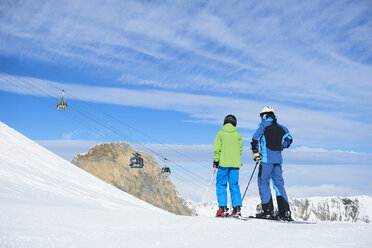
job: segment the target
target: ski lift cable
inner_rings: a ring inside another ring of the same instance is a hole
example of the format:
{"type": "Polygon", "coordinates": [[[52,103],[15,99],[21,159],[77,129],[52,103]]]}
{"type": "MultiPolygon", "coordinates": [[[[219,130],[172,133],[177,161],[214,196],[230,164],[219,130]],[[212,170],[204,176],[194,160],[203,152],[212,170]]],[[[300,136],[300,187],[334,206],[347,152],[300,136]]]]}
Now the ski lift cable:
{"type": "Polygon", "coordinates": [[[32,96],[38,96],[39,94],[35,89],[34,87],[29,88],[31,89],[26,88],[25,82],[21,82],[24,81],[20,79],[18,80],[13,79],[15,78],[15,77],[11,75],[4,75],[8,81],[9,82],[15,86],[19,89],[21,93],[28,93],[32,96]]]}
{"type": "MultiPolygon", "coordinates": [[[[180,181],[184,182],[187,186],[190,186],[194,191],[195,189],[195,191],[200,193],[201,196],[203,192],[203,190],[198,185],[192,182],[191,181],[180,176],[180,174],[173,174],[169,177],[173,177],[179,180],[180,181]]],[[[213,193],[209,192],[211,194],[207,194],[211,197],[216,196],[213,193]]]]}
{"type": "MultiPolygon", "coordinates": [[[[98,108],[94,107],[93,105],[83,101],[82,100],[83,104],[84,104],[88,106],[98,112],[105,115],[110,118],[123,125],[137,132],[150,139],[156,143],[161,145],[171,150],[187,159],[200,166],[207,167],[207,165],[201,164],[195,160],[177,150],[170,146],[166,144],[165,144],[149,135],[142,131],[137,128],[136,128],[109,114],[103,111],[98,108]]],[[[68,95],[75,99],[76,100],[78,100],[79,99],[67,91],[66,94],[67,95],[68,95]]],[[[52,86],[60,90],[62,90],[60,88],[53,84],[49,84],[52,86]]]]}
{"type": "MultiPolygon", "coordinates": [[[[118,132],[114,131],[118,136],[126,136],[126,138],[131,140],[133,141],[147,150],[149,150],[161,158],[165,158],[165,157],[158,153],[154,151],[150,148],[144,145],[139,143],[134,139],[128,136],[121,133],[116,133],[118,132]]],[[[197,177],[203,181],[204,181],[204,179],[192,172],[184,168],[175,162],[173,161],[168,159],[169,162],[174,164],[180,168],[181,169],[190,174],[191,176],[196,177],[197,177]]],[[[78,111],[79,113],[83,115],[87,118],[93,121],[98,124],[103,126],[107,129],[113,131],[112,129],[113,128],[107,127],[107,125],[100,123],[93,118],[83,112],[79,110],[78,111]]],[[[55,97],[51,95],[43,89],[42,89],[36,85],[33,85],[31,84],[26,81],[24,81],[24,83],[37,88],[44,93],[54,98],[55,97]]],[[[31,93],[34,93],[32,92],[28,91],[31,93]]]]}
{"type": "MultiPolygon", "coordinates": [[[[125,136],[127,140],[128,139],[129,139],[135,142],[137,141],[132,138],[117,131],[113,130],[109,127],[106,126],[108,125],[103,124],[98,122],[98,125],[99,124],[112,131],[117,135],[120,137],[121,137],[125,136]]],[[[155,152],[150,148],[149,148],[146,146],[139,144],[138,145],[142,146],[142,147],[145,151],[149,152],[148,150],[152,151],[150,153],[154,153],[159,157],[164,159],[165,157],[162,156],[162,155],[155,152]]],[[[79,110],[78,110],[81,114],[93,121],[96,122],[96,120],[92,120],[92,118],[79,110]]],[[[173,163],[181,169],[186,170],[181,166],[180,166],[174,162],[172,160],[172,164],[173,163]]],[[[192,173],[188,176],[195,177],[195,175],[196,174],[192,173]]],[[[185,171],[189,173],[191,173],[188,170],[185,171]]],[[[169,161],[168,158],[167,160],[169,161]]]]}
{"type": "MultiPolygon", "coordinates": [[[[164,156],[145,145],[138,142],[133,138],[128,135],[123,134],[122,132],[118,131],[112,127],[109,126],[103,122],[101,122],[85,113],[84,111],[80,110],[79,109],[79,108],[75,106],[75,107],[79,113],[83,115],[87,118],[90,119],[96,123],[103,126],[107,129],[110,130],[120,137],[125,137],[128,141],[128,139],[145,149],[146,151],[150,151],[150,153],[155,154],[160,158],[164,159],[165,157],[164,156]]],[[[180,167],[183,170],[187,173],[199,178],[199,179],[203,181],[205,180],[198,175],[184,168],[174,161],[169,159],[168,160],[170,163],[180,167]]],[[[33,86],[38,88],[46,94],[52,97],[51,95],[42,88],[42,89],[37,85],[32,85],[26,81],[30,86],[33,86]]],[[[54,85],[49,83],[49,84],[57,89],[61,90],[60,88],[54,85]]],[[[65,91],[66,95],[71,95],[70,93],[66,92],[65,91]]],[[[85,103],[85,105],[91,106],[90,105],[90,104],[85,103]]],[[[38,84],[38,81],[34,83],[38,84]]],[[[91,107],[91,108],[96,109],[96,108],[91,107]]]]}
{"type": "MultiPolygon", "coordinates": [[[[109,126],[108,124],[102,123],[94,118],[79,110],[77,110],[79,113],[83,115],[87,118],[95,122],[100,125],[101,125],[107,129],[112,131],[120,137],[124,137],[133,141],[143,148],[144,150],[151,151],[149,152],[155,154],[160,158],[165,159],[167,158],[145,145],[138,142],[133,138],[119,131],[114,128],[109,126]]],[[[177,166],[181,169],[190,174],[196,177],[197,177],[203,181],[204,181],[204,179],[198,175],[188,170],[174,161],[169,159],[167,159],[169,162],[177,166]]]]}
{"type": "Polygon", "coordinates": [[[199,191],[201,192],[199,193],[203,193],[203,191],[199,184],[198,184],[193,180],[188,177],[184,176],[184,174],[180,173],[173,173],[169,176],[172,177],[179,178],[181,180],[188,183],[189,185],[194,186],[194,188],[198,190],[199,191]]]}
{"type": "MultiPolygon", "coordinates": [[[[16,86],[20,89],[27,92],[33,94],[34,96],[35,92],[30,90],[31,89],[26,88],[25,85],[21,85],[23,86],[16,84],[19,82],[12,80],[14,83],[11,82],[12,84],[16,86]],[[20,88],[21,87],[23,88],[20,88]]],[[[99,135],[102,136],[100,132],[101,131],[96,128],[91,126],[92,127],[88,127],[90,129],[95,129],[94,132],[99,135]]],[[[39,88],[36,86],[34,86],[44,93],[53,98],[55,97],[51,95],[49,93],[44,91],[44,90],[39,88]]],[[[85,123],[81,121],[81,117],[78,121],[82,124],[85,123]]],[[[67,114],[70,114],[74,112],[72,112],[67,112],[67,114]]],[[[110,138],[114,141],[115,139],[111,137],[108,138],[110,138]]],[[[84,124],[85,127],[87,127],[87,126],[88,125],[84,124]]],[[[108,136],[107,134],[104,135],[108,136]]],[[[30,85],[33,86],[35,85],[30,85]]],[[[27,83],[26,81],[25,83],[27,83]]],[[[79,114],[81,114],[80,112],[79,114]]],[[[72,118],[72,115],[71,116],[72,118]]]]}
{"type": "MultiPolygon", "coordinates": [[[[81,118],[77,118],[72,115],[71,112],[67,112],[67,116],[68,114],[70,118],[79,123],[83,126],[91,130],[96,134],[104,138],[108,138],[112,140],[114,140],[114,138],[106,134],[103,134],[95,127],[85,123],[81,118]]],[[[179,175],[173,173],[173,177],[175,177],[179,180],[186,183],[191,186],[196,190],[201,191],[200,187],[191,180],[179,175]]],[[[11,83],[21,90],[28,93],[33,94],[37,93],[34,88],[26,88],[26,86],[17,84],[17,82],[11,79],[10,80],[12,81],[8,81],[11,83]]],[[[38,98],[40,101],[45,102],[49,104],[49,100],[42,98],[38,98]]],[[[111,161],[117,164],[118,165],[122,165],[115,161],[111,161]]]]}
{"type": "MultiPolygon", "coordinates": [[[[108,130],[112,131],[114,130],[101,122],[98,121],[84,112],[84,111],[79,110],[79,108],[75,107],[77,112],[78,112],[85,117],[89,119],[97,124],[99,124],[104,127],[108,130]]],[[[38,88],[39,90],[40,91],[49,96],[55,98],[55,97],[50,94],[51,93],[45,91],[45,90],[34,84],[31,84],[26,81],[22,82],[25,83],[31,86],[38,88]]],[[[127,135],[122,134],[124,133],[119,133],[115,132],[119,137],[121,136],[125,136],[125,138],[135,142],[136,143],[138,143],[138,145],[142,145],[138,142],[136,142],[136,140],[127,135]]],[[[156,154],[160,157],[163,158],[163,156],[158,153],[147,147],[147,150],[151,150],[152,153],[156,154]]],[[[35,94],[34,92],[30,92],[29,90],[30,93],[35,94]]],[[[144,147],[143,144],[142,147],[144,147]]]]}
{"type": "Polygon", "coordinates": [[[169,163],[173,164],[181,169],[187,173],[191,174],[193,176],[198,178],[204,182],[204,178],[203,178],[180,165],[174,161],[166,158],[166,157],[145,145],[140,143],[133,138],[128,135],[125,134],[113,127],[106,123],[104,123],[92,117],[80,110],[79,109],[79,108],[75,106],[75,107],[79,113],[83,115],[87,118],[111,131],[120,137],[125,137],[128,141],[128,139],[140,146],[145,150],[148,151],[153,154],[157,155],[159,158],[166,159],[170,162],[169,163]]]}
{"type": "MultiPolygon", "coordinates": [[[[80,123],[82,125],[88,128],[88,129],[92,129],[93,132],[98,135],[104,137],[99,131],[96,127],[90,126],[85,123],[80,119],[77,118],[72,115],[72,112],[66,112],[66,115],[70,115],[69,117],[75,121],[80,123]]],[[[27,88],[23,85],[18,85],[17,82],[13,81],[14,82],[8,81],[11,83],[15,86],[22,90],[23,91],[27,92],[31,94],[35,94],[35,92],[30,90],[31,89],[27,88]]],[[[47,98],[37,98],[40,100],[49,104],[48,100],[45,99],[47,98]]],[[[115,140],[114,139],[106,134],[105,135],[107,136],[113,140],[115,140]]],[[[10,80],[12,80],[11,78],[10,80]]]]}
{"type": "MultiPolygon", "coordinates": [[[[115,120],[121,124],[126,126],[149,138],[154,141],[158,144],[163,146],[171,150],[184,157],[193,162],[197,165],[202,166],[207,166],[205,165],[199,164],[199,163],[185,155],[177,150],[166,144],[164,144],[148,135],[138,129],[135,128],[121,121],[98,109],[93,107],[95,109],[99,112],[105,114],[105,115],[110,117],[115,120]]],[[[175,162],[168,159],[171,163],[175,163],[175,162]]],[[[89,106],[91,105],[86,103],[84,103],[89,106]]],[[[159,157],[166,158],[162,156],[161,156],[159,157]]],[[[71,95],[70,93],[69,95],[71,95]]]]}
{"type": "MultiPolygon", "coordinates": [[[[82,111],[80,110],[76,110],[77,108],[74,110],[76,111],[83,116],[100,125],[105,127],[107,129],[113,131],[112,128],[111,128],[106,125],[101,123],[93,118],[82,111]]],[[[191,173],[187,170],[186,170],[181,166],[177,164],[173,161],[170,161],[170,160],[155,152],[151,149],[146,146],[142,145],[142,147],[146,150],[150,150],[154,153],[155,153],[160,157],[166,159],[171,162],[177,165],[181,169],[185,170],[186,172],[191,173]]],[[[121,133],[118,133],[114,131],[119,137],[126,136],[126,139],[129,139],[134,141],[135,142],[137,141],[128,136],[121,133]]],[[[101,137],[101,134],[97,128],[94,132],[99,134],[101,137]]],[[[87,127],[86,123],[85,125],[81,120],[79,122],[82,124],[87,127]]],[[[193,173],[192,172],[190,176],[195,177],[195,174],[193,173]]],[[[191,183],[194,181],[188,180],[189,183],[191,183]]],[[[199,185],[198,187],[197,185],[196,188],[200,189],[199,185]]],[[[48,92],[44,92],[44,93],[49,94],[48,92]]],[[[203,183],[204,181],[201,177],[202,181],[203,183]]],[[[112,137],[110,138],[113,140],[114,140],[112,137]]],[[[43,92],[43,89],[39,89],[42,90],[43,92]]],[[[75,106],[71,107],[74,108],[74,107],[75,106]]],[[[140,145],[142,144],[137,144],[140,145]]],[[[35,87],[37,87],[36,85],[35,87]]]]}
{"type": "MultiPolygon", "coordinates": [[[[201,190],[199,186],[189,179],[185,177],[181,176],[183,174],[174,173],[176,174],[172,174],[172,176],[185,183],[186,183],[191,186],[196,190],[200,191],[201,193],[201,190]]],[[[100,136],[104,137],[106,137],[104,136],[108,134],[103,134],[99,132],[98,133],[100,136]]],[[[115,164],[120,165],[122,165],[115,161],[113,161],[115,164]]],[[[83,123],[82,123],[83,125],[85,124],[83,123]]],[[[86,127],[90,128],[87,126],[86,126],[86,127]]]]}

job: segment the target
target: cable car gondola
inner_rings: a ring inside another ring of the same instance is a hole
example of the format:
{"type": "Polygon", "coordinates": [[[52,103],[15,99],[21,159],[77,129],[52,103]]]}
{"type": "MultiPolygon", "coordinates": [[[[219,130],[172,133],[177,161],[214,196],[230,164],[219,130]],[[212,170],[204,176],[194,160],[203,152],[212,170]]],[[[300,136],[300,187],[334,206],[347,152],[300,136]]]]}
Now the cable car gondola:
{"type": "Polygon", "coordinates": [[[161,174],[164,176],[168,177],[171,173],[171,172],[170,168],[166,166],[166,160],[168,159],[164,158],[164,166],[161,171],[161,174]]]}
{"type": "Polygon", "coordinates": [[[130,159],[130,165],[128,165],[132,168],[142,168],[144,166],[143,159],[139,153],[136,152],[132,154],[135,156],[130,159]]]}
{"type": "Polygon", "coordinates": [[[62,98],[58,101],[57,108],[60,111],[65,111],[67,107],[67,102],[64,98],[64,90],[62,90],[62,98]]]}

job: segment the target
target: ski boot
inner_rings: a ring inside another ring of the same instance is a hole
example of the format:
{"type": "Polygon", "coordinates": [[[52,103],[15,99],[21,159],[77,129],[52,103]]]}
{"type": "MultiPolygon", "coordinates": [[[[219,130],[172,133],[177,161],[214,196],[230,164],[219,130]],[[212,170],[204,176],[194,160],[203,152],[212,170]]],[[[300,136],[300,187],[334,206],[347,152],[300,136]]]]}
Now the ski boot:
{"type": "Polygon", "coordinates": [[[241,208],[240,206],[237,206],[233,207],[232,217],[237,217],[235,218],[241,217],[241,208]]]}
{"type": "Polygon", "coordinates": [[[280,220],[285,221],[294,221],[291,216],[291,211],[287,211],[283,212],[280,212],[278,216],[280,220]]]}
{"type": "Polygon", "coordinates": [[[275,216],[274,211],[271,209],[262,209],[262,205],[260,204],[258,204],[256,208],[256,214],[255,218],[266,219],[276,219],[275,216]]]}
{"type": "Polygon", "coordinates": [[[229,211],[228,211],[229,209],[225,206],[223,206],[219,208],[216,214],[216,217],[228,217],[229,215],[229,211]]]}

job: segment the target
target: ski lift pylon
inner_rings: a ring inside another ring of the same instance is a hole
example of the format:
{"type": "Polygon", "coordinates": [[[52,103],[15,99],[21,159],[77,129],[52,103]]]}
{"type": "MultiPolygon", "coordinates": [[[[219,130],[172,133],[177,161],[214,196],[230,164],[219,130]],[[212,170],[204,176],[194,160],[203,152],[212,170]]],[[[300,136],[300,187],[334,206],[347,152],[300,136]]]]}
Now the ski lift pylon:
{"type": "Polygon", "coordinates": [[[143,160],[143,159],[139,153],[135,152],[132,154],[135,156],[130,159],[130,165],[128,165],[132,168],[143,168],[144,165],[143,160]]]}
{"type": "Polygon", "coordinates": [[[166,165],[166,160],[168,159],[164,158],[164,166],[161,171],[161,174],[164,176],[168,177],[171,173],[171,172],[170,168],[166,165]]]}
{"type": "Polygon", "coordinates": [[[58,101],[57,105],[57,109],[60,111],[65,111],[67,107],[67,102],[64,98],[64,90],[62,90],[62,98],[58,101]]]}

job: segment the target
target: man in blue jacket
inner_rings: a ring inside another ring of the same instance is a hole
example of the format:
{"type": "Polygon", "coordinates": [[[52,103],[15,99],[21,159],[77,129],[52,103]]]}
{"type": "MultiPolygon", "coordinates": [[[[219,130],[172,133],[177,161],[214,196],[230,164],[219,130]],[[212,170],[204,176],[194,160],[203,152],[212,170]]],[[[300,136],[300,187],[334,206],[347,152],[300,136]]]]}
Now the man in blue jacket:
{"type": "Polygon", "coordinates": [[[284,186],[284,180],[282,176],[282,156],[281,151],[285,148],[289,147],[293,140],[288,130],[285,126],[278,124],[273,107],[267,106],[262,109],[260,114],[261,122],[254,134],[251,141],[253,156],[255,161],[260,162],[258,177],[258,184],[262,207],[261,213],[256,215],[257,218],[279,218],[283,220],[292,220],[288,199],[284,186]],[[274,215],[274,210],[270,187],[270,179],[272,179],[274,188],[276,192],[276,196],[279,213],[278,217],[274,215]]]}

